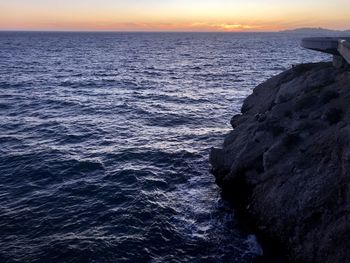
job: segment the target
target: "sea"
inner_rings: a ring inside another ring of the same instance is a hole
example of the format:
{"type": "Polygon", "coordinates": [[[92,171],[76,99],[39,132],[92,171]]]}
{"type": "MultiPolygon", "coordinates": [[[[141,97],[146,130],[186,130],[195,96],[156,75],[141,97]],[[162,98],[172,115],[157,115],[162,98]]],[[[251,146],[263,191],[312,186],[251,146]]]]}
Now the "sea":
{"type": "Polygon", "coordinates": [[[258,84],[298,63],[330,60],[328,56],[302,49],[299,45],[301,37],[295,34],[271,33],[186,33],[0,32],[0,262],[235,262],[242,263],[251,262],[265,253],[254,235],[239,228],[234,212],[226,201],[222,199],[209,165],[208,158],[211,146],[219,147],[230,130],[230,118],[239,112],[243,101],[258,84]]]}

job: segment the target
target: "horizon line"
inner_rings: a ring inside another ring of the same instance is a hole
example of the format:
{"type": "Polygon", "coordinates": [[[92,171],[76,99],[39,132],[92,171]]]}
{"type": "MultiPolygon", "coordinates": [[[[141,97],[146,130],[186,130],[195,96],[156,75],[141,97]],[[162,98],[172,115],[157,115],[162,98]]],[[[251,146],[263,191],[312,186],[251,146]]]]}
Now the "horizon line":
{"type": "Polygon", "coordinates": [[[29,32],[38,33],[42,32],[53,33],[279,33],[284,31],[285,30],[279,31],[180,31],[182,30],[177,31],[173,30],[169,31],[165,31],[139,30],[107,30],[14,30],[0,29],[0,32],[29,32]]]}
{"type": "MultiPolygon", "coordinates": [[[[289,33],[288,30],[274,31],[104,31],[98,30],[100,31],[86,30],[0,30],[0,33],[209,33],[230,34],[256,34],[277,33],[289,33]]],[[[345,32],[350,30],[329,30],[332,31],[336,31],[333,33],[340,32],[345,32]]]]}
{"type": "Polygon", "coordinates": [[[282,33],[291,31],[304,30],[302,29],[309,30],[322,30],[339,32],[343,32],[350,31],[350,29],[333,29],[318,27],[299,27],[301,28],[296,28],[276,30],[217,30],[207,30],[209,31],[203,30],[104,30],[76,29],[0,29],[0,32],[26,32],[31,33],[29,32],[38,33],[42,32],[53,33],[282,33]]]}

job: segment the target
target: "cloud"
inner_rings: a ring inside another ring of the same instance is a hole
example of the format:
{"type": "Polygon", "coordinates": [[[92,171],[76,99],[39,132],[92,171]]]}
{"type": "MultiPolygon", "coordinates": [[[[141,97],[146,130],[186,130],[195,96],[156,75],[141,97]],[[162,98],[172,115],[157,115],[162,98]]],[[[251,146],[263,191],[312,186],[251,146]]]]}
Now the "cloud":
{"type": "Polygon", "coordinates": [[[237,24],[216,24],[211,26],[218,29],[218,30],[231,31],[239,31],[256,30],[262,28],[258,26],[249,25],[237,24]]]}
{"type": "Polygon", "coordinates": [[[265,29],[261,26],[251,25],[242,24],[230,23],[222,23],[218,24],[218,23],[213,24],[209,23],[198,22],[194,23],[193,23],[187,27],[194,28],[199,28],[212,30],[217,31],[243,31],[256,30],[260,30],[265,29]]]}

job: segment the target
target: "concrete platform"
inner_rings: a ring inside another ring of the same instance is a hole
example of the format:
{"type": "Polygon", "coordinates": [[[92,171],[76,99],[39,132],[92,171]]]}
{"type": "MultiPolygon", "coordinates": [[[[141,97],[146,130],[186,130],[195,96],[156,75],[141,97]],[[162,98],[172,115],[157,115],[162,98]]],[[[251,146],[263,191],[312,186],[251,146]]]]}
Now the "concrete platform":
{"type": "Polygon", "coordinates": [[[341,67],[346,64],[350,64],[350,37],[316,37],[314,38],[304,38],[301,43],[301,46],[308,49],[318,51],[325,53],[332,54],[333,56],[333,63],[335,67],[341,67]]]}
{"type": "Polygon", "coordinates": [[[348,63],[350,64],[350,42],[345,40],[341,40],[339,43],[338,52],[339,50],[339,52],[348,63]]]}

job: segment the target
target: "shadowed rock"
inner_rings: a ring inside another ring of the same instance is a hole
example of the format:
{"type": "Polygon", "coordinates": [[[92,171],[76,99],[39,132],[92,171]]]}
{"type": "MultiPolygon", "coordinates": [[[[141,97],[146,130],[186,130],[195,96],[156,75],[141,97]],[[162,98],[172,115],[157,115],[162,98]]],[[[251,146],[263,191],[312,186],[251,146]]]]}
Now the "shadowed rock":
{"type": "Polygon", "coordinates": [[[345,69],[336,69],[329,63],[299,65],[272,78],[255,88],[252,94],[244,101],[240,115],[234,116],[231,121],[234,130],[226,137],[222,148],[211,150],[210,161],[218,183],[222,188],[225,196],[238,199],[240,211],[253,221],[256,229],[262,234],[278,241],[287,251],[289,260],[293,262],[350,262],[350,111],[350,73],[345,69]]]}

